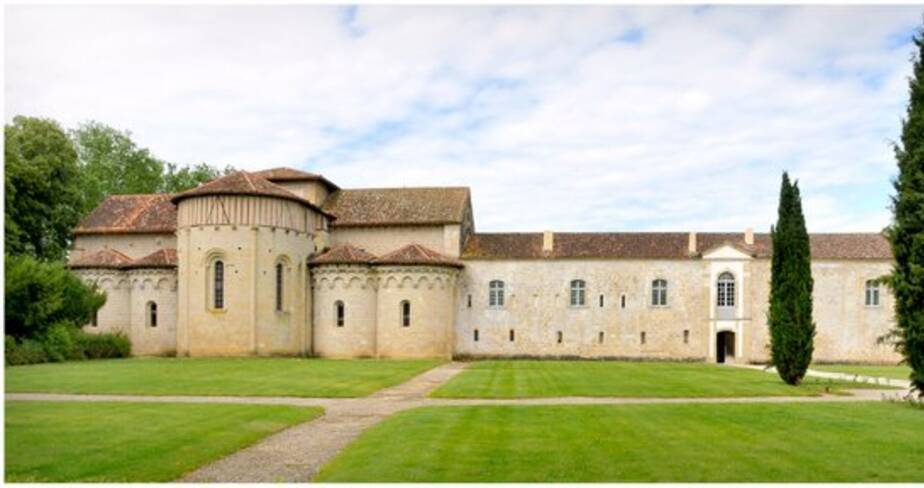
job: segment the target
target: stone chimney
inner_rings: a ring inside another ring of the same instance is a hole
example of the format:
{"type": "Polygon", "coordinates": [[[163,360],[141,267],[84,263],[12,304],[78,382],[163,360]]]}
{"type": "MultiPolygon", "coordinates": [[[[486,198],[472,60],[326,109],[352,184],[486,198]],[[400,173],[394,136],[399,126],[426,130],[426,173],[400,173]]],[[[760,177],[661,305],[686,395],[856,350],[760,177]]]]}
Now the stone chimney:
{"type": "Polygon", "coordinates": [[[749,227],[745,229],[744,238],[745,244],[749,245],[753,245],[754,243],[754,235],[753,228],[749,227]]]}
{"type": "Polygon", "coordinates": [[[542,248],[543,252],[550,253],[554,250],[554,234],[552,230],[548,230],[543,232],[543,246],[542,248]]]}
{"type": "Polygon", "coordinates": [[[688,241],[688,254],[692,255],[697,253],[697,232],[689,232],[688,241]]]}

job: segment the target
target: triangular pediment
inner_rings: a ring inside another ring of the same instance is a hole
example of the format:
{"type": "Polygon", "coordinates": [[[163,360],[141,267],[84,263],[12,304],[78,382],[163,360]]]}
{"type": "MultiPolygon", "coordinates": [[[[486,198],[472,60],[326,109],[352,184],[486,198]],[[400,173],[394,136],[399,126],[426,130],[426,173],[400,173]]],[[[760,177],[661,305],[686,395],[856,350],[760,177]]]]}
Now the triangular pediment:
{"type": "Polygon", "coordinates": [[[721,259],[744,260],[752,259],[752,253],[733,244],[729,243],[724,243],[709,249],[702,254],[702,259],[721,259]]]}

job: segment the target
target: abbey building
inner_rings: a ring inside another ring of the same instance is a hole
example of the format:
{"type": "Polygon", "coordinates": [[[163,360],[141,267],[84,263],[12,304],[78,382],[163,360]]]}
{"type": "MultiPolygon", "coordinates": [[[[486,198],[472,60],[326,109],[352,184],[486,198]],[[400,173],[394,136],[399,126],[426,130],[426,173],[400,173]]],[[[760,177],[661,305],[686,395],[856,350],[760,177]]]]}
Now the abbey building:
{"type": "MultiPolygon", "coordinates": [[[[86,331],[123,331],[132,339],[134,354],[223,355],[315,355],[326,357],[568,356],[610,358],[659,358],[716,361],[762,361],[768,357],[767,307],[770,276],[770,236],[749,231],[738,233],[476,233],[469,190],[465,187],[342,189],[322,176],[286,168],[254,172],[236,172],[180,194],[122,195],[109,197],[77,226],[69,265],[88,282],[96,283],[107,295],[107,302],[86,331]]],[[[876,280],[890,271],[892,259],[888,242],[879,234],[812,234],[816,360],[878,362],[897,361],[897,354],[876,340],[892,326],[893,298],[876,280]]]]}

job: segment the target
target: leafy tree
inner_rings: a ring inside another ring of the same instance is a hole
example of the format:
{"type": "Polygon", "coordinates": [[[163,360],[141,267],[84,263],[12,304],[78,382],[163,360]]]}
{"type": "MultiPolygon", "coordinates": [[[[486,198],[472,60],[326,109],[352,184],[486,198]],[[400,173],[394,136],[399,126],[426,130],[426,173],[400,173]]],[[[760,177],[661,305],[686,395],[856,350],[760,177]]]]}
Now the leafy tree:
{"type": "Polygon", "coordinates": [[[896,193],[892,198],[893,222],[886,232],[891,244],[895,262],[892,272],[887,280],[895,296],[896,325],[889,335],[898,351],[912,370],[910,378],[919,395],[924,397],[924,85],[924,63],[924,32],[920,31],[913,38],[918,51],[913,62],[913,75],[909,81],[909,102],[902,130],[901,142],[894,147],[900,172],[894,182],[896,193]]]}
{"type": "Polygon", "coordinates": [[[18,116],[13,119],[13,123],[5,126],[5,197],[6,211],[5,218],[6,230],[5,241],[6,251],[13,254],[28,253],[40,259],[59,259],[63,257],[68,246],[71,231],[78,222],[86,205],[81,188],[77,154],[71,142],[57,122],[47,119],[18,116]]]}
{"type": "Polygon", "coordinates": [[[812,317],[812,288],[810,244],[801,204],[801,198],[798,183],[791,185],[788,174],[784,172],[781,187],[777,225],[771,228],[772,247],[770,305],[768,314],[771,342],[771,359],[781,378],[789,384],[797,385],[803,378],[812,358],[815,327],[812,317]]]}
{"type": "Polygon", "coordinates": [[[108,195],[121,194],[154,193],[160,191],[163,185],[163,175],[165,163],[152,156],[148,149],[138,147],[131,138],[131,133],[127,131],[123,132],[98,122],[92,121],[80,125],[76,130],[70,132],[78,153],[84,183],[83,187],[86,197],[86,211],[92,210],[108,195]]]}
{"type": "Polygon", "coordinates": [[[87,286],[61,262],[43,262],[27,255],[5,256],[5,333],[18,339],[43,338],[52,327],[62,325],[78,328],[90,322],[93,315],[105,302],[106,297],[94,287],[87,286]]]}
{"type": "Polygon", "coordinates": [[[234,171],[234,167],[228,166],[222,171],[205,163],[200,163],[196,165],[180,168],[174,163],[167,163],[167,167],[163,184],[162,191],[170,193],[178,193],[195,187],[202,183],[209,181],[220,176],[229,174],[234,171]]]}

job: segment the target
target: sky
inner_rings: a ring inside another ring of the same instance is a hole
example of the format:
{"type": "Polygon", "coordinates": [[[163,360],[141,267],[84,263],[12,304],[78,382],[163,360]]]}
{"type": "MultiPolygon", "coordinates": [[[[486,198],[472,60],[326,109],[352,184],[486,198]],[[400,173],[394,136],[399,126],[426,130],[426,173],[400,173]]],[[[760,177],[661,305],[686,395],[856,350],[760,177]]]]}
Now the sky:
{"type": "Polygon", "coordinates": [[[891,143],[899,139],[913,52],[912,36],[922,21],[922,7],[680,6],[489,7],[285,6],[41,6],[15,5],[5,9],[5,121],[18,114],[55,118],[67,129],[92,119],[132,133],[133,139],[161,159],[182,164],[201,162],[250,170],[286,166],[321,173],[342,187],[470,186],[477,231],[744,231],[768,231],[775,218],[781,173],[785,170],[799,180],[808,227],[813,232],[879,231],[890,222],[889,204],[896,167],[891,143]]]}

